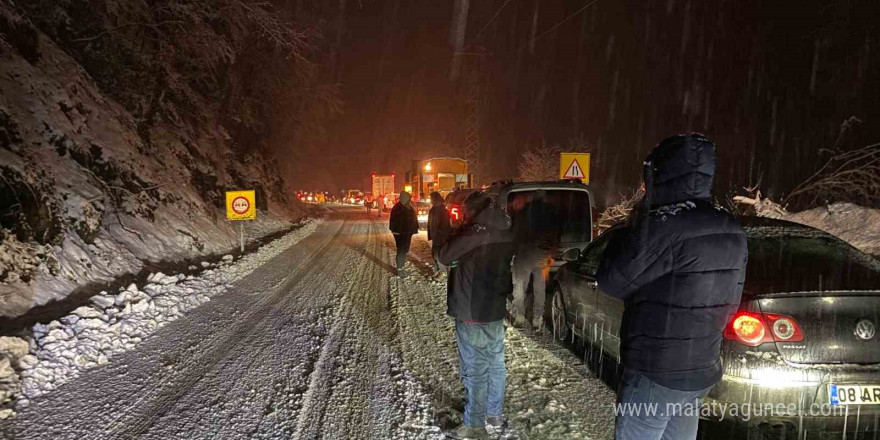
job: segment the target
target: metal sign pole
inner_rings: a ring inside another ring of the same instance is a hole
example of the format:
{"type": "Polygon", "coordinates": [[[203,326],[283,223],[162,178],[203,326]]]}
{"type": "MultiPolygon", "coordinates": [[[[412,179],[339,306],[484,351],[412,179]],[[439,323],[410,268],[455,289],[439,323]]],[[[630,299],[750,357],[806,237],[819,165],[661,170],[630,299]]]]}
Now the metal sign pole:
{"type": "Polygon", "coordinates": [[[239,221],[240,227],[240,250],[243,255],[245,249],[244,232],[244,221],[239,221]]]}

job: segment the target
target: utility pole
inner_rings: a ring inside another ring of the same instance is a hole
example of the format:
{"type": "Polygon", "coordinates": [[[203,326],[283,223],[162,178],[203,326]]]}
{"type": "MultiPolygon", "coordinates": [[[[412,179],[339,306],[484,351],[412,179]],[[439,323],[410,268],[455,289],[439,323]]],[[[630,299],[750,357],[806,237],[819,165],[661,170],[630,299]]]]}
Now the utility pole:
{"type": "Polygon", "coordinates": [[[466,109],[464,121],[464,156],[468,163],[469,171],[475,175],[475,184],[484,179],[483,170],[481,160],[480,129],[481,69],[483,54],[475,54],[468,57],[467,67],[465,71],[465,103],[466,109]]]}

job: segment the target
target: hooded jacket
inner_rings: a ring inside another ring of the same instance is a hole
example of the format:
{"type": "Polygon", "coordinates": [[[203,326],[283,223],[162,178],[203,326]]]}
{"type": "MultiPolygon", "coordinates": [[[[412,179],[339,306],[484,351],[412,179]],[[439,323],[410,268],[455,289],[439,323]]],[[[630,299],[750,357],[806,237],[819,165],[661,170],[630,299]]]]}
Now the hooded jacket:
{"type": "Polygon", "coordinates": [[[624,300],[624,313],[621,325],[621,360],[624,366],[639,372],[660,385],[677,390],[694,391],[712,387],[721,377],[720,351],[723,329],[738,308],[744,280],[747,254],[746,237],[735,217],[712,206],[711,190],[716,161],[714,144],[700,134],[672,136],[660,143],[645,160],[644,173],[646,193],[641,206],[629,227],[613,232],[596,275],[602,292],[624,300]]]}
{"type": "Polygon", "coordinates": [[[451,237],[438,251],[438,261],[442,264],[451,267],[447,283],[447,314],[462,321],[485,323],[503,320],[505,316],[507,296],[513,291],[511,266],[514,250],[513,239],[510,229],[510,218],[495,203],[487,203],[488,196],[482,195],[466,200],[466,209],[472,212],[476,212],[473,223],[463,228],[451,237]]]}
{"type": "Polygon", "coordinates": [[[394,205],[390,214],[389,227],[392,233],[400,235],[413,235],[417,233],[419,228],[417,216],[415,210],[409,203],[411,196],[405,192],[401,192],[399,201],[394,205]]]}

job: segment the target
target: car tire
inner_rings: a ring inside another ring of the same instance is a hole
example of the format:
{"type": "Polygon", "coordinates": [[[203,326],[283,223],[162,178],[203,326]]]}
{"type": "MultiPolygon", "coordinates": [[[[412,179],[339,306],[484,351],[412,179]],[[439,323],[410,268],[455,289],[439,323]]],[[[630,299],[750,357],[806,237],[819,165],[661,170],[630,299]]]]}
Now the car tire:
{"type": "Polygon", "coordinates": [[[570,339],[571,329],[567,321],[565,310],[564,296],[563,296],[560,285],[554,285],[553,292],[551,299],[551,320],[554,338],[559,341],[567,341],[570,339]]]}

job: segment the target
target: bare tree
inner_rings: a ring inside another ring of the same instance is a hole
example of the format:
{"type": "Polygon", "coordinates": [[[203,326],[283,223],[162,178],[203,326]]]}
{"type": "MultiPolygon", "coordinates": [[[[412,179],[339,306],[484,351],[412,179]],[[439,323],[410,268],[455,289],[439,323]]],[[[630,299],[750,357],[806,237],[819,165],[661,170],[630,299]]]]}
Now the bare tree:
{"type": "Polygon", "coordinates": [[[559,178],[559,170],[560,154],[563,152],[590,152],[591,148],[577,144],[564,147],[559,145],[547,145],[545,144],[528,150],[522,154],[520,162],[518,165],[519,179],[526,181],[555,180],[559,178]]]}
{"type": "Polygon", "coordinates": [[[605,230],[617,224],[625,222],[630,215],[631,212],[644,196],[644,186],[638,188],[633,190],[630,195],[620,194],[621,201],[614,205],[608,207],[600,214],[599,223],[599,230],[605,230]]]}
{"type": "Polygon", "coordinates": [[[811,207],[824,204],[830,201],[844,201],[866,206],[880,206],[880,142],[850,151],[843,151],[838,149],[822,151],[830,155],[826,162],[819,170],[798,186],[784,199],[786,203],[796,203],[805,207],[811,207]]]}

